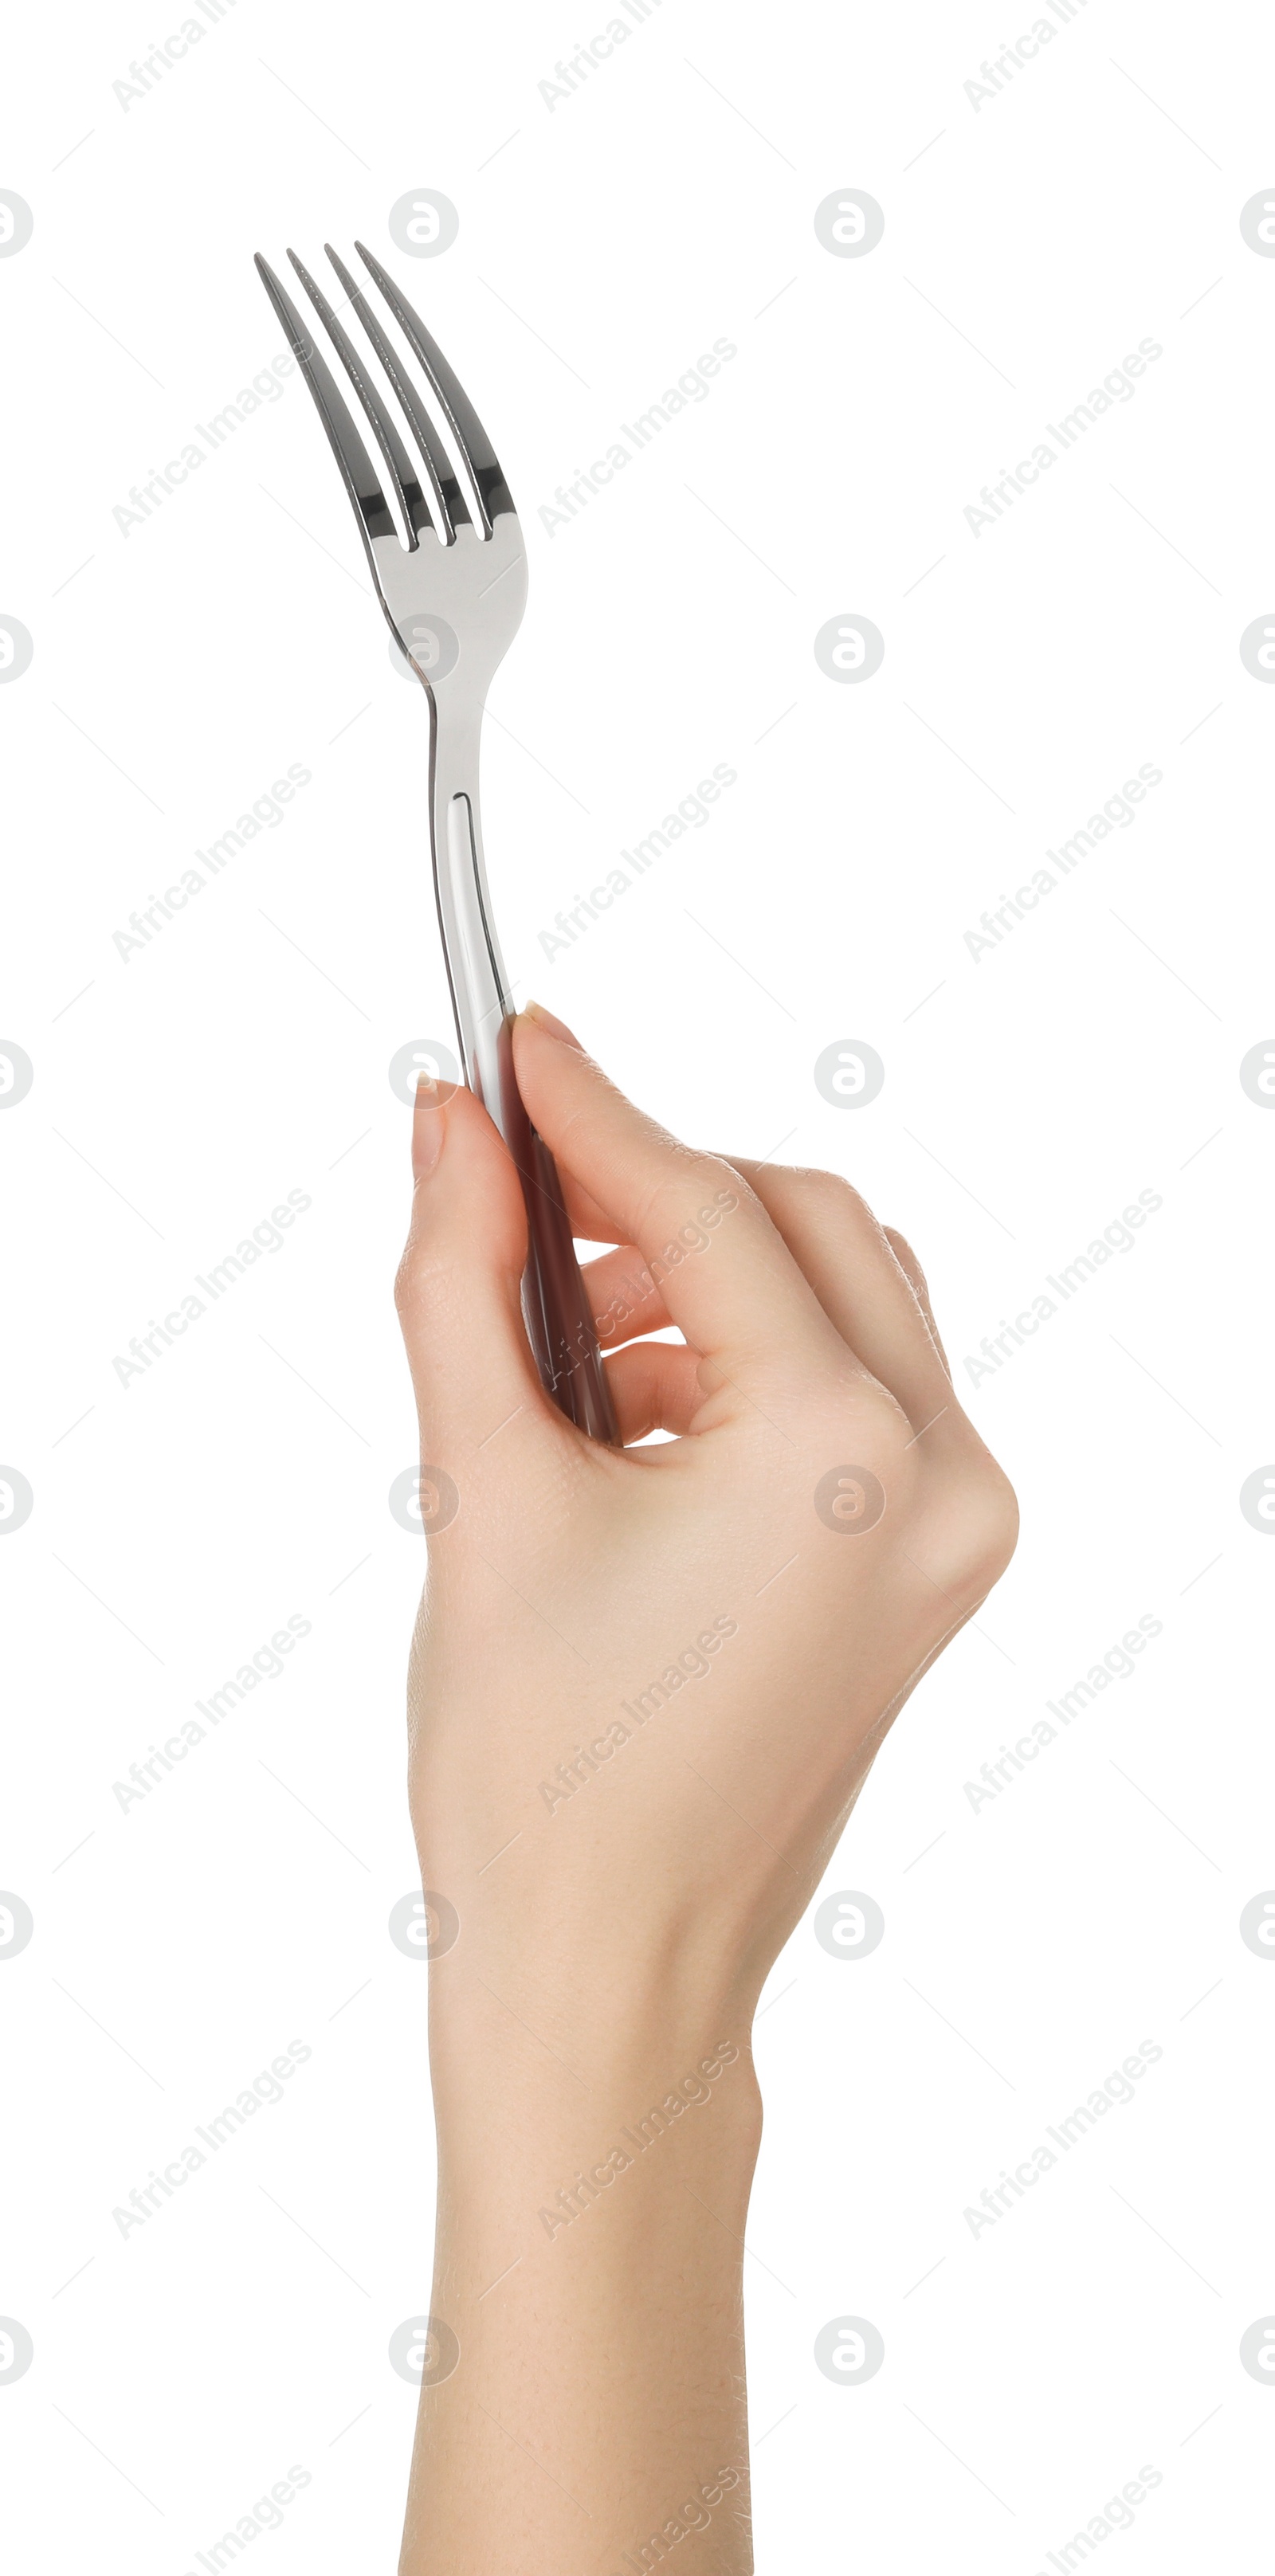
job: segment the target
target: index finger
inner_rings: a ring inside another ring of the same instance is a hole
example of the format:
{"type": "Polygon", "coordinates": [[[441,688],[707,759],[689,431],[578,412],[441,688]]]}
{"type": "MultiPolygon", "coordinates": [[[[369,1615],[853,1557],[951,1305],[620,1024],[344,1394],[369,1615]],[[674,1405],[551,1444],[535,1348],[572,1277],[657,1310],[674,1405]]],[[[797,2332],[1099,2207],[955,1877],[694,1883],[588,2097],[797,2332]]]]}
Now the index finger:
{"type": "Polygon", "coordinates": [[[532,1007],[515,1022],[514,1051],[519,1087],[532,1120],[562,1167],[623,1227],[624,1239],[637,1247],[662,1292],[670,1315],[696,1350],[717,1360],[728,1376],[739,1361],[765,1360],[797,1336],[846,1364],[850,1356],[755,1193],[729,1162],[682,1145],[626,1099],[576,1043],[558,1037],[532,1007]]]}

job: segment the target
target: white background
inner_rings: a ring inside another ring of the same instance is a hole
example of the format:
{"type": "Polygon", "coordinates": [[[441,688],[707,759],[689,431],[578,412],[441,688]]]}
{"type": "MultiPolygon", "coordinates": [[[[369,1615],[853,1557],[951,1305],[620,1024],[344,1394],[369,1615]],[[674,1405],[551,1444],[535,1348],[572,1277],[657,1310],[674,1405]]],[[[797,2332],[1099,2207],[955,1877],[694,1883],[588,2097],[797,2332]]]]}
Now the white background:
{"type": "Polygon", "coordinates": [[[1258,2569],[1258,2463],[1275,2396],[1240,2367],[1239,2336],[1271,2307],[1269,1965],[1239,1939],[1240,1907],[1275,1880],[1259,1590],[1274,1554],[1236,1498],[1275,1447],[1268,1374],[1272,1116],[1240,1088],[1239,1060],[1271,1032],[1267,691],[1241,664],[1238,637],[1275,599],[1269,504],[1274,267],[1241,239],[1239,209],[1270,182],[1271,27],[1254,11],[1090,4],[977,109],[963,87],[1033,8],[743,11],[673,0],[552,107],[538,87],[608,8],[316,9],[245,0],[131,105],[111,85],[182,17],[76,5],[10,26],[1,179],[33,208],[33,239],[0,267],[8,382],[4,611],[32,633],[32,666],[0,693],[11,814],[1,1032],[33,1061],[32,1090],[0,1118],[9,1249],[4,1455],[36,1497],[0,1550],[12,1658],[0,1880],[33,1910],[34,1938],[0,1965],[8,2174],[0,2306],[33,2336],[34,2364],[0,2393],[15,2568],[180,2576],[296,2462],[312,2479],[260,2546],[273,2572],[393,2568],[415,2397],[386,2361],[392,2329],[428,2303],[432,2169],[421,1968],[391,1945],[386,1916],[416,1875],[403,1794],[403,1677],[422,1554],[386,1507],[416,1436],[389,1288],[407,1216],[407,1114],[386,1079],[400,1045],[451,1034],[427,870],[424,700],[394,672],[337,472],[298,377],[127,536],[111,513],[284,346],[250,259],[367,238],[421,306],[492,429],[526,526],[531,605],[493,696],[483,770],[488,857],[511,974],[570,1021],[624,1086],[689,1138],[844,1170],[919,1249],[965,1401],[1020,1491],[1024,1532],[1012,1570],[888,1741],[826,1884],[874,1894],[887,1932],[870,1959],[832,1959],[804,1923],[777,1965],[756,2036],[767,2118],[746,2269],[759,2566],[1032,2576],[1146,2463],[1163,2478],[1108,2549],[1122,2570],[1258,2569]],[[536,935],[721,761],[739,782],[567,956],[547,962],[536,935]],[[293,2038],[313,2053],[275,2104],[125,2241],[111,2213],[293,2038]],[[977,2240],[962,2214],[1144,2039],[1164,2051],[1136,2094],[977,2240]],[[292,1614],[313,1623],[285,1669],[126,1813],[112,1787],[292,1614]],[[111,1363],[292,1189],[313,1200],[284,1242],[127,1388],[111,1363]],[[313,781],[144,952],[122,961],[111,936],[295,762],[313,781]],[[721,336],[738,354],[617,480],[550,536],[537,509],[721,336]],[[1011,1787],[974,1812],[963,1787],[1144,1615],[1164,1633],[1011,1787]],[[1163,355],[1035,487],[975,537],[964,508],[1146,337],[1163,355]],[[1147,762],[1164,783],[977,965],[963,935],[1147,762]],[[975,1387],[962,1364],[1144,1190],[1163,1207],[1038,1333],[975,1387]],[[854,2312],[881,2329],[886,2364],[863,2388],[831,2386],[812,2360],[819,2327],[854,2312]],[[432,262],[393,249],[387,210],[422,185],[454,200],[460,237],[432,262]],[[858,612],[886,637],[876,677],[840,687],[815,665],[815,631],[858,612]],[[885,208],[880,246],[842,260],[815,239],[815,205],[850,185],[885,208]],[[854,1037],[884,1058],[882,1095],[850,1112],[818,1096],[815,1057],[854,1037]]]}

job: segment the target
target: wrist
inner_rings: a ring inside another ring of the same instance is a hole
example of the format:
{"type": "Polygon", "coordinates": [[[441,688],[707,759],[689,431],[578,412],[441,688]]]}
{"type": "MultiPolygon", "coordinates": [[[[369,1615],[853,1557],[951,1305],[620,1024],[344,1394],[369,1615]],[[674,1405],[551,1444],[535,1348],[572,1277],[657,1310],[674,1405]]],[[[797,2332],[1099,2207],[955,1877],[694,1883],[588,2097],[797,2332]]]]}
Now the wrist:
{"type": "Polygon", "coordinates": [[[438,2125],[466,2118],[469,2104],[490,2107],[493,2091],[525,2120],[553,2120],[557,2106],[592,2107],[608,2115],[671,2095],[682,2105],[669,2118],[728,2102],[732,2126],[760,2125],[760,2100],[751,2055],[750,2010],[725,1987],[718,1997],[667,1996],[633,1987],[580,1997],[578,2010],[564,2012],[559,1994],[524,1977],[503,1978],[499,1989],[480,1972],[449,1985],[434,1971],[428,2046],[438,2125]]]}
{"type": "Polygon", "coordinates": [[[636,2093],[682,2089],[688,2103],[707,2086],[720,2096],[725,2075],[733,2102],[757,2098],[750,2046],[755,1994],[732,1961],[694,1949],[688,1940],[661,1956],[617,1956],[614,1948],[525,1931],[519,1942],[488,1937],[490,1926],[473,1925],[467,1942],[463,1926],[452,1950],[431,1963],[429,2033],[431,2070],[441,2115],[449,2100],[489,2094],[497,2070],[502,2091],[528,2109],[562,2091],[577,2101],[626,2101],[636,2093]]]}

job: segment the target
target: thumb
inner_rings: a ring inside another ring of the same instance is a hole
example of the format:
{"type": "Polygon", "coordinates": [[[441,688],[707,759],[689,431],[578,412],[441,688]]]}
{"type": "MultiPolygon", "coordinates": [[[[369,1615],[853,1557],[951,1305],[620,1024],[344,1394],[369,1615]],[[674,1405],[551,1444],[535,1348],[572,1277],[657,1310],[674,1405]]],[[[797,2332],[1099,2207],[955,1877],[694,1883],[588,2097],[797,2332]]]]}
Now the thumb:
{"type": "Polygon", "coordinates": [[[417,1087],[412,1144],[414,1191],[408,1238],[394,1290],[419,1412],[422,1460],[444,1468],[458,1483],[483,1442],[519,1408],[543,1406],[542,1391],[522,1321],[520,1289],[528,1249],[525,1209],[516,1167],[487,1112],[469,1090],[422,1081],[417,1087]]]}

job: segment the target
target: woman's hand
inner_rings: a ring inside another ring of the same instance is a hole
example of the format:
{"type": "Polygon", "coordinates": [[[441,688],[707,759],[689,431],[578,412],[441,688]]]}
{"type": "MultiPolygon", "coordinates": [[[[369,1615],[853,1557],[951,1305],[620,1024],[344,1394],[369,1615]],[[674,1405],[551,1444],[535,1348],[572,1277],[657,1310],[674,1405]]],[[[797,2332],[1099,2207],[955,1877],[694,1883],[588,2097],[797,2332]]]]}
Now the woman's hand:
{"type": "Polygon", "coordinates": [[[615,1245],[586,1270],[623,1441],[664,1428],[673,1442],[615,1452],[584,1439],[542,1393],[520,1319],[526,1224],[515,1170],[487,1115],[467,1092],[415,1112],[413,1221],[397,1290],[420,1416],[430,1568],[412,1656],[410,1793],[425,1888],[454,1910],[459,1932],[431,1970],[431,2056],[441,2148],[435,2306],[461,2347],[456,2371],[424,2396],[403,2569],[611,2572],[671,2520],[704,2538],[686,2566],[749,2567],[737,2256],[760,2120],[747,2037],[761,1984],[817,1885],[884,1734],[916,1682],[1006,1566],[1017,1530],[1013,1494],[956,1400],[916,1259],[841,1179],[728,1160],[678,1144],[624,1099],[557,1021],[534,1010],[515,1026],[517,1076],[530,1116],[556,1157],[576,1235],[615,1245]],[[650,2138],[645,2115],[677,2098],[650,2138]],[[684,1343],[641,1339],[672,1324],[684,1343]]]}

